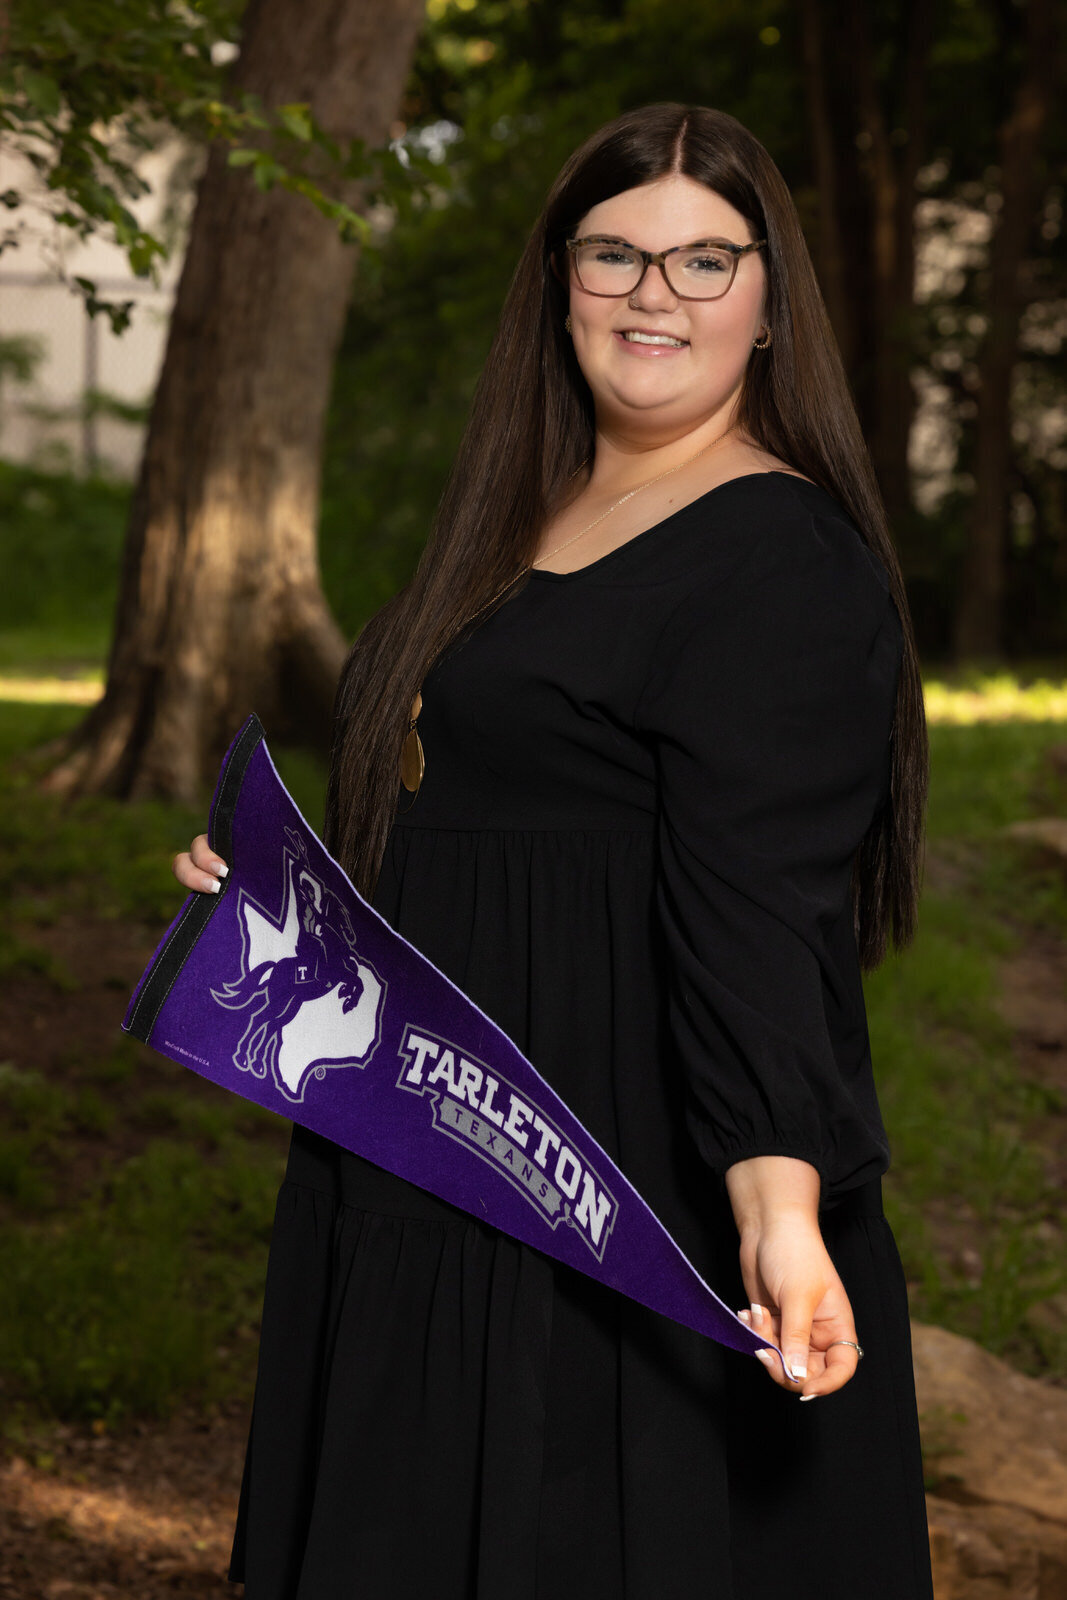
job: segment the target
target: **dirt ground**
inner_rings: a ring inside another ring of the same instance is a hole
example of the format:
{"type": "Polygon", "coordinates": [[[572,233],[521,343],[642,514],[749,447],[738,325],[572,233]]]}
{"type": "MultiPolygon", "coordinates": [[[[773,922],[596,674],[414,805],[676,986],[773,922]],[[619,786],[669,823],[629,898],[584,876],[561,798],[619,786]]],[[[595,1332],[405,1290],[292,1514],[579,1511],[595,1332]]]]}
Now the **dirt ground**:
{"type": "Polygon", "coordinates": [[[33,1458],[11,1449],[0,1465],[0,1598],[6,1600],[172,1600],[174,1596],[241,1595],[244,1587],[225,1581],[240,1483],[248,1416],[243,1405],[211,1418],[182,1413],[161,1426],[133,1422],[112,1433],[95,1433],[91,1426],[51,1428],[33,1458]]]}

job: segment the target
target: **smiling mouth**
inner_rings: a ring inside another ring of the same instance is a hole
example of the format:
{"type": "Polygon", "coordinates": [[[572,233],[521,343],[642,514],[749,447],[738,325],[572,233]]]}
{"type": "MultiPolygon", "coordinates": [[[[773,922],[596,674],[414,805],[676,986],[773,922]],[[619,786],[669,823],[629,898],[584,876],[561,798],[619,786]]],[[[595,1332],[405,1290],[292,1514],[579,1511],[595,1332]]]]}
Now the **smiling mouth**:
{"type": "Polygon", "coordinates": [[[639,330],[619,330],[621,337],[627,342],[675,348],[685,348],[689,342],[671,335],[647,333],[639,330]]]}

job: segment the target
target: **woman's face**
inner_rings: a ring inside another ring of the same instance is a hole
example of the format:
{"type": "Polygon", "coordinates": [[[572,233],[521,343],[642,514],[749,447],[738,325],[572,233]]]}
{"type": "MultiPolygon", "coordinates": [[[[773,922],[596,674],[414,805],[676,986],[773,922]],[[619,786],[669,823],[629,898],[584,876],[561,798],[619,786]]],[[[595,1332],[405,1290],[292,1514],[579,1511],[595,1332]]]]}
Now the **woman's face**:
{"type": "MultiPolygon", "coordinates": [[[[749,358],[762,359],[751,347],[764,331],[765,270],[761,251],[752,251],[738,259],[736,274],[726,295],[710,300],[681,299],[672,292],[657,265],[648,268],[638,289],[629,296],[603,297],[586,293],[578,283],[569,251],[569,302],[575,354],[595,400],[598,427],[653,441],[672,437],[717,414],[725,418],[740,387],[749,358]],[[628,330],[665,333],[684,342],[681,347],[631,343],[622,336],[628,330]]],[[[744,245],[756,237],[748,223],[728,201],[695,180],[676,174],[626,191],[595,205],[581,220],[574,235],[609,234],[651,251],[716,238],[744,245]]]]}

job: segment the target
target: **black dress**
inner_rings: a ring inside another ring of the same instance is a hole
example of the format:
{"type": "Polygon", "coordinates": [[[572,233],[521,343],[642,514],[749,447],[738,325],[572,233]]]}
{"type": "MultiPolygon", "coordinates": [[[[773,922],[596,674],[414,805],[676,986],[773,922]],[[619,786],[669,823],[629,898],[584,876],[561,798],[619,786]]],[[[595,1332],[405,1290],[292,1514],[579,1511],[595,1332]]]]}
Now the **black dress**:
{"type": "Polygon", "coordinates": [[[821,1172],[823,1235],[850,1297],[865,1358],[844,1390],[806,1405],[772,1384],[758,1362],[706,1340],[296,1126],[269,1257],[256,1394],[230,1575],[252,1600],[826,1600],[929,1600],[932,1594],[904,1274],[880,1198],[889,1151],[876,1099],[849,896],[850,858],[888,790],[888,743],[902,635],[883,569],[831,495],[793,475],[772,471],[726,482],[575,573],[539,572],[439,659],[425,681],[419,727],[428,767],[416,800],[402,789],[375,896],[376,909],[507,1031],[631,1179],[709,1283],[736,1308],[746,1304],[723,1171],[760,1152],[801,1156],[821,1172]]]}

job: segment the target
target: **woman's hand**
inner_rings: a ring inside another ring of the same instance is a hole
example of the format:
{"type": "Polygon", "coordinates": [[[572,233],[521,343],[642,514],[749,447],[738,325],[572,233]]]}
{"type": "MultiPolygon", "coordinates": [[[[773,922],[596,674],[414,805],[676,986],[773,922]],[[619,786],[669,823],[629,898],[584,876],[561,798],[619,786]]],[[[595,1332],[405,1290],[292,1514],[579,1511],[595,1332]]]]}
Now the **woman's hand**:
{"type": "Polygon", "coordinates": [[[726,1180],[740,1235],[740,1265],[751,1308],[738,1314],[750,1327],[781,1347],[794,1378],[787,1377],[778,1356],[771,1351],[760,1357],[773,1381],[805,1400],[837,1391],[854,1375],[860,1356],[851,1346],[833,1342],[842,1339],[858,1342],[849,1298],[827,1251],[818,1224],[819,1176],[812,1166],[793,1157],[755,1157],[729,1168],[726,1180]]]}
{"type": "Polygon", "coordinates": [[[194,837],[190,851],[176,854],[172,861],[172,871],[179,882],[188,889],[217,894],[221,886],[221,879],[228,875],[229,867],[209,846],[206,833],[194,837]]]}

